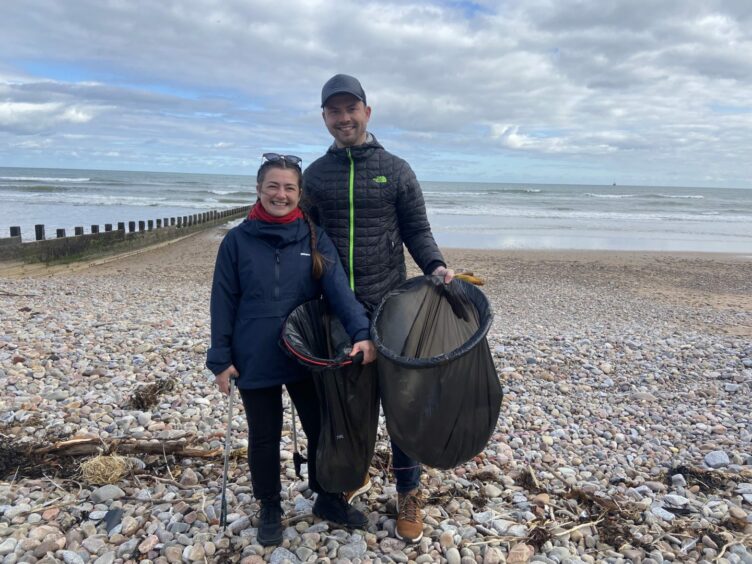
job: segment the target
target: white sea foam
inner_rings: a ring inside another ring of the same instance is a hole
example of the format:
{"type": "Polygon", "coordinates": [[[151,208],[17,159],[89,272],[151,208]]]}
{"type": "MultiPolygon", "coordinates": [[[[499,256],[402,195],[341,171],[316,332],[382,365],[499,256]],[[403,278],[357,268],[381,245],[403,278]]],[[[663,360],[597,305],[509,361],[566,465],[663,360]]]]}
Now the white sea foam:
{"type": "Polygon", "coordinates": [[[657,196],[662,198],[677,199],[704,199],[704,195],[680,195],[662,194],[658,194],[657,196]]]}
{"type": "Polygon", "coordinates": [[[2,176],[0,180],[17,181],[42,182],[73,183],[78,183],[89,182],[91,178],[69,178],[47,177],[19,176],[2,176]]]}
{"type": "Polygon", "coordinates": [[[603,194],[589,193],[585,193],[585,196],[590,197],[598,198],[617,199],[632,198],[636,196],[635,194],[603,194]]]}
{"type": "Polygon", "coordinates": [[[666,212],[645,212],[633,211],[629,212],[570,210],[537,209],[529,208],[510,208],[491,206],[471,206],[460,208],[437,208],[429,205],[427,210],[430,215],[503,217],[518,218],[576,220],[583,220],[669,222],[742,223],[752,223],[752,216],[746,215],[736,215],[721,214],[715,215],[666,212]]]}

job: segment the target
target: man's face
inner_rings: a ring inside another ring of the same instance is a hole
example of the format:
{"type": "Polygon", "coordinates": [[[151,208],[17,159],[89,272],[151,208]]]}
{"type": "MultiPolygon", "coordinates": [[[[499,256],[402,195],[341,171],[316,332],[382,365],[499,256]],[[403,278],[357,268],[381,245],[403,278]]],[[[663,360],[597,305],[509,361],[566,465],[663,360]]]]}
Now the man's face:
{"type": "Polygon", "coordinates": [[[322,113],[325,124],[328,130],[333,137],[338,147],[349,147],[365,143],[367,127],[371,112],[371,108],[355,97],[349,94],[337,94],[328,99],[322,113]]]}

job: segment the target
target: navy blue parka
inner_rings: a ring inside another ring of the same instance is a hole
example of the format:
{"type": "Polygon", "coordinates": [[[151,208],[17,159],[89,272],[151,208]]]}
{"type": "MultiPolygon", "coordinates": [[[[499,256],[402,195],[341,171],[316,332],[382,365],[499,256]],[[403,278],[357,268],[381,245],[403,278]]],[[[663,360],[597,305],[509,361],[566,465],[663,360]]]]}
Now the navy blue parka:
{"type": "Polygon", "coordinates": [[[245,221],[228,232],[220,245],[215,266],[211,297],[211,347],[208,352],[206,365],[216,375],[233,364],[239,373],[237,384],[240,389],[263,388],[295,381],[308,377],[309,373],[285,353],[279,344],[283,324],[288,314],[300,304],[323,295],[354,342],[369,339],[369,322],[364,309],[352,292],[333,243],[321,229],[317,228],[317,248],[325,258],[326,268],[320,280],[313,279],[309,227],[305,220],[299,219],[287,224],[273,224],[254,219],[245,221]]]}

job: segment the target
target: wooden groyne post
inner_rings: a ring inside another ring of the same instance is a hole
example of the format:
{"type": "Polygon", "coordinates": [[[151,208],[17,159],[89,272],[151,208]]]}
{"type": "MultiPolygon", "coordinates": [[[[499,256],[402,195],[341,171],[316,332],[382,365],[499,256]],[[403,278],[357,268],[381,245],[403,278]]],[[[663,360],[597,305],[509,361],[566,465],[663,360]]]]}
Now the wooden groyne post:
{"type": "Polygon", "coordinates": [[[52,263],[57,262],[65,262],[91,256],[112,254],[147,246],[184,236],[228,221],[247,216],[251,206],[241,206],[225,210],[214,210],[190,215],[144,220],[128,221],[126,230],[126,222],[117,222],[117,229],[113,231],[113,224],[105,224],[102,232],[98,224],[90,224],[90,232],[86,234],[83,226],[74,226],[74,236],[67,236],[65,228],[55,228],[55,238],[47,238],[45,224],[34,225],[34,241],[22,241],[21,226],[10,226],[10,237],[0,237],[0,262],[11,261],[52,263]]]}

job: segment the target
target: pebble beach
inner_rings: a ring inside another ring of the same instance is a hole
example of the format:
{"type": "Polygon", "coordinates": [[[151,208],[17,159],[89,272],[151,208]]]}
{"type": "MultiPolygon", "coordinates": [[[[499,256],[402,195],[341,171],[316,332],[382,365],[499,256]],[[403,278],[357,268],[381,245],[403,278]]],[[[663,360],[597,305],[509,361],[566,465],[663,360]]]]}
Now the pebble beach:
{"type": "Polygon", "coordinates": [[[725,254],[672,254],[633,252],[444,250],[448,265],[481,278],[496,315],[488,340],[505,393],[498,425],[486,449],[468,463],[449,471],[424,469],[425,537],[414,545],[395,538],[395,486],[389,468],[388,438],[382,421],[370,474],[373,487],[353,503],[370,517],[365,530],[342,530],[312,516],[313,494],[294,472],[290,410],[286,408],[282,443],[284,540],[280,547],[261,547],[256,541],[254,501],[245,457],[246,423],[238,401],[232,423],[228,529],[222,533],[219,521],[227,401],[203,366],[209,341],[209,294],[216,251],[224,231],[217,227],[161,247],[120,258],[29,273],[0,269],[0,564],[66,563],[291,562],[539,563],[546,564],[610,563],[661,564],[665,562],[752,563],[752,256],[725,254]],[[115,481],[85,471],[86,463],[116,452],[119,466],[115,481]]]}

